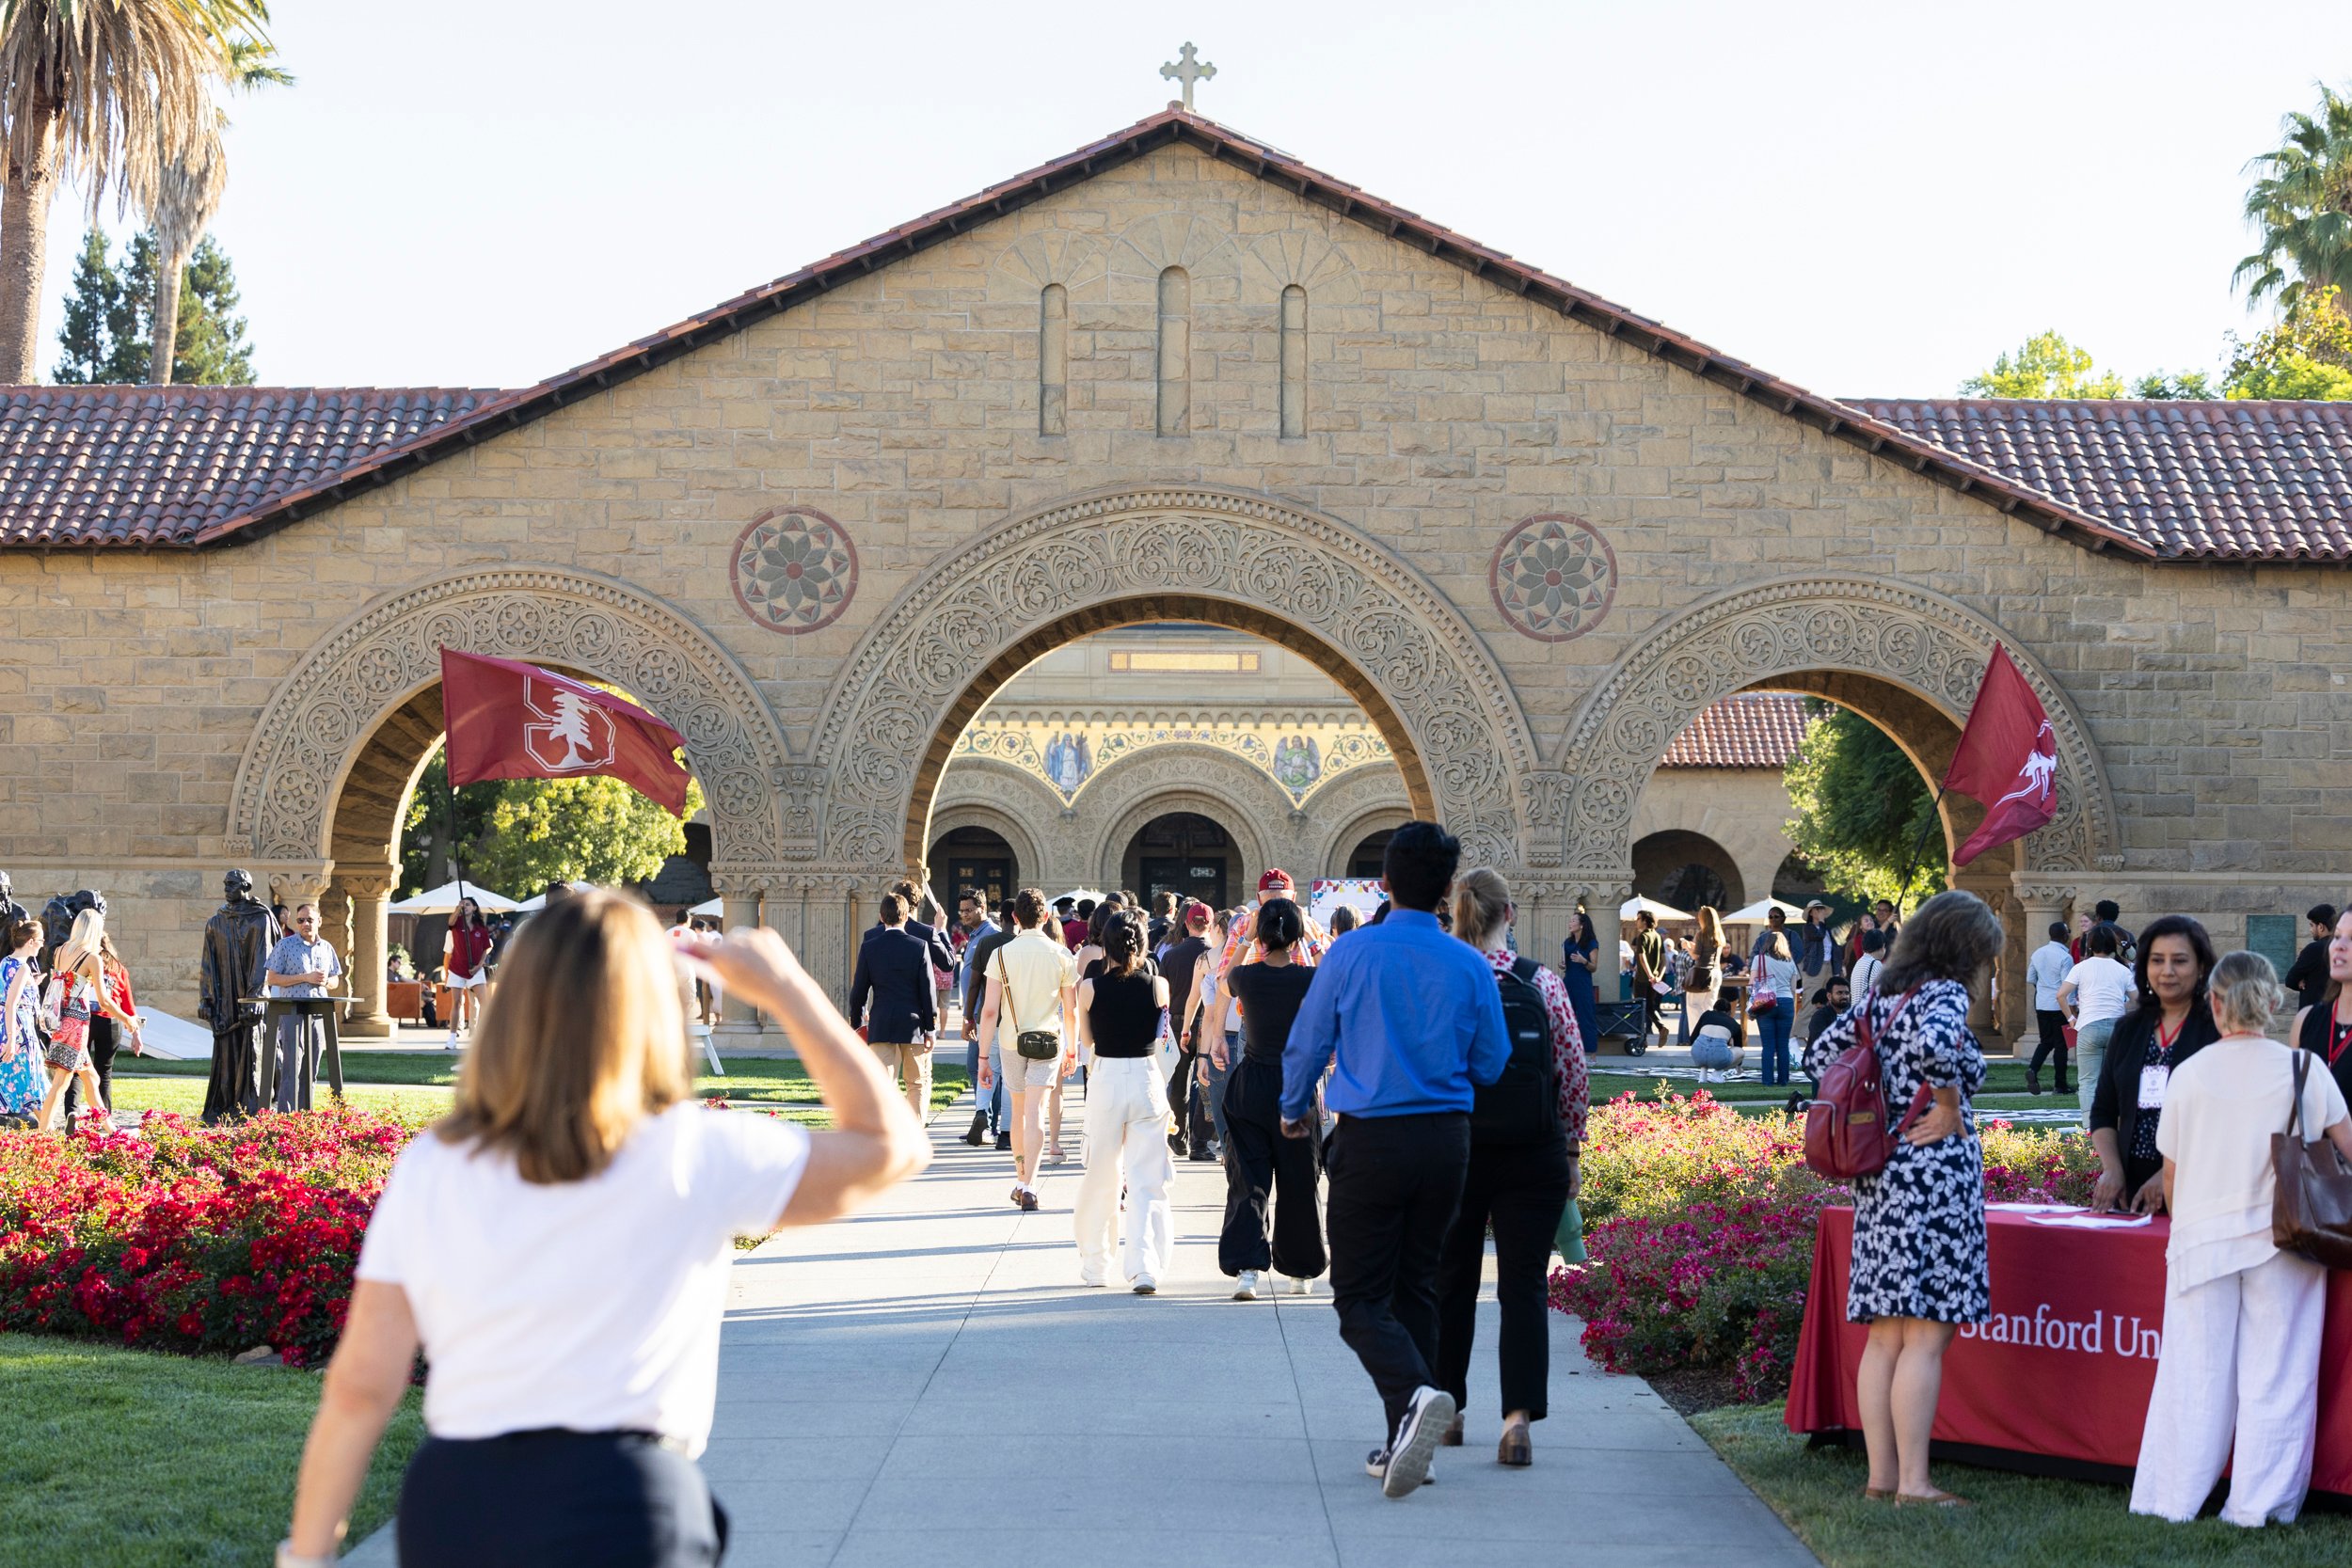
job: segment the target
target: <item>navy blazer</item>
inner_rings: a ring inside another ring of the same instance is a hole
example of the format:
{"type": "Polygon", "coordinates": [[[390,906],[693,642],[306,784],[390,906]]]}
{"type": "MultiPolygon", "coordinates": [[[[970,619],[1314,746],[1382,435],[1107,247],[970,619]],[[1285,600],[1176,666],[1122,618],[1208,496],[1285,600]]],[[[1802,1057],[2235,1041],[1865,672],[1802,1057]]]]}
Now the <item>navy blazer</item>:
{"type": "Polygon", "coordinates": [[[937,1027],[930,944],[903,927],[882,927],[868,933],[860,949],[853,977],[849,1011],[851,1022],[866,1022],[869,1042],[881,1044],[908,1044],[937,1027]]]}

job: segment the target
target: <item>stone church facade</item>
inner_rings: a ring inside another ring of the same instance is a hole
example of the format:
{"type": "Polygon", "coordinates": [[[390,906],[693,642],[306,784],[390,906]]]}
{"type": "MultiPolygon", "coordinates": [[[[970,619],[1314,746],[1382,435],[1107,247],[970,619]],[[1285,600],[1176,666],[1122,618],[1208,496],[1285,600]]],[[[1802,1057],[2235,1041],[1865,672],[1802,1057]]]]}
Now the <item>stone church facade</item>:
{"type": "MultiPolygon", "coordinates": [[[[1515,881],[1527,947],[1554,952],[1576,903],[1624,897],[1645,785],[1672,737],[1716,699],[1750,689],[1808,693],[1863,711],[1938,778],[1993,647],[2005,645],[2050,714],[2060,755],[2058,819],[1959,874],[2009,917],[2013,960],[2037,925],[2100,895],[2138,918],[2179,909],[2237,945],[2252,914],[2293,911],[2351,885],[2351,439],[2342,412],[2291,404],[1842,404],[1798,388],[1188,113],[1175,109],[528,389],[0,388],[0,748],[12,791],[0,852],[22,895],[102,886],[143,994],[188,1009],[199,930],[231,863],[288,895],[320,893],[358,974],[379,974],[400,808],[438,732],[437,650],[444,645],[555,664],[620,685],[678,726],[710,804],[714,879],[733,921],[773,925],[836,984],[884,881],[927,856],[941,783],[966,725],[1017,671],[1077,636],[1127,625],[1192,622],[1253,634],[1311,661],[1349,694],[1386,745],[1409,810],[1440,818],[1515,881]]],[[[728,1042],[760,1049],[765,1024],[739,1008],[728,1042]]],[[[1946,803],[1954,844],[1978,808],[1946,803]]]]}

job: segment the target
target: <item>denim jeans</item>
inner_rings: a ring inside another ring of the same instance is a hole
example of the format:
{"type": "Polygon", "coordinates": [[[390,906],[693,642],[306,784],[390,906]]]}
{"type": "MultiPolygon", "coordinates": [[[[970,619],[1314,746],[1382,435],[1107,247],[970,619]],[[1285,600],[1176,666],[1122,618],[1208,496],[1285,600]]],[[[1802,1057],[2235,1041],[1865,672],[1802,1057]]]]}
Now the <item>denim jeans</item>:
{"type": "MultiPolygon", "coordinates": [[[[985,1105],[989,1127],[992,1133],[1004,1132],[1005,1123],[1004,1080],[1000,1074],[993,1078],[985,1105]]],[[[979,1047],[976,1035],[967,1044],[967,1071],[974,1087],[977,1110],[982,1108],[978,1087],[979,1047]]]]}
{"type": "Polygon", "coordinates": [[[1789,1037],[1790,1029],[1789,1002],[1785,998],[1781,1005],[1772,1008],[1755,1021],[1761,1044],[1761,1081],[1768,1085],[1790,1084],[1789,1037]]]}
{"type": "Polygon", "coordinates": [[[1214,1133],[1221,1149],[1230,1157],[1231,1147],[1229,1143],[1224,1100],[1226,1085],[1233,1063],[1237,1063],[1242,1057],[1241,1037],[1237,1032],[1225,1035],[1229,1066],[1220,1069],[1204,1053],[1202,1060],[1208,1063],[1210,1075],[1208,1088],[1214,1133]]]}
{"type": "Polygon", "coordinates": [[[2074,1064],[2079,1105],[2087,1128],[2098,1081],[2104,1068],[2106,1052],[2117,1020],[2103,1020],[2077,1026],[2074,1053],[2074,1064]]]}

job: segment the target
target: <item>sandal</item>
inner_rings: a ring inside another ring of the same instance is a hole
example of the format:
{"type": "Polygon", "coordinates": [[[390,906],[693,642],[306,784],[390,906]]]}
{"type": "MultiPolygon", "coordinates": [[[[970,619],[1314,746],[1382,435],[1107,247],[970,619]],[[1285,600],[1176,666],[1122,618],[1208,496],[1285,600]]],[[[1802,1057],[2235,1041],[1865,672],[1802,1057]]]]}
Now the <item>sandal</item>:
{"type": "Polygon", "coordinates": [[[1940,1490],[1930,1494],[1913,1495],[1896,1492],[1890,1499],[1896,1507],[1917,1506],[1953,1508],[1973,1506],[1970,1500],[1958,1495],[1940,1490]]]}
{"type": "Polygon", "coordinates": [[[1887,1501],[1892,1499],[1898,1495],[1894,1489],[1883,1489],[1866,1485],[1862,1495],[1866,1501],[1887,1501]]]}

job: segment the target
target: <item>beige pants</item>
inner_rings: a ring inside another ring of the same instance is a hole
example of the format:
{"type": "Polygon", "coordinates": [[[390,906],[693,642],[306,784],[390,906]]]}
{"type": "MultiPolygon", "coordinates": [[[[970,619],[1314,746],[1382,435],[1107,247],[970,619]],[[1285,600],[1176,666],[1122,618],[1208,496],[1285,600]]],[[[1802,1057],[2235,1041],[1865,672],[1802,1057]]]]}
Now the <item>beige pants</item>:
{"type": "Polygon", "coordinates": [[[896,1076],[919,1121],[928,1122],[932,1078],[932,1047],[930,1043],[911,1044],[872,1043],[870,1047],[886,1075],[896,1076]]]}

